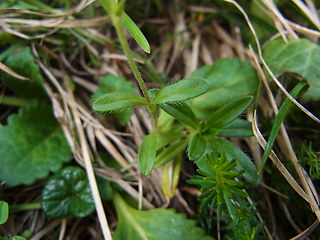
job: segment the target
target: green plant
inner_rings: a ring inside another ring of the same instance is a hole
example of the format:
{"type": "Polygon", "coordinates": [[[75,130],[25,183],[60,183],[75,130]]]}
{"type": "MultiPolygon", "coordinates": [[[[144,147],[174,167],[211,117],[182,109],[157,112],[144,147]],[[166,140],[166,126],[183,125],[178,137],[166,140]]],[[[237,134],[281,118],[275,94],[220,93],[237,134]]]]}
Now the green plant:
{"type": "MultiPolygon", "coordinates": [[[[0,225],[4,224],[7,220],[9,216],[9,207],[7,203],[3,201],[0,201],[0,225]]],[[[8,237],[8,238],[0,236],[0,239],[3,240],[8,240],[6,239],[13,240],[26,240],[26,238],[20,236],[16,236],[8,237]]],[[[3,232],[6,232],[4,228],[1,225],[0,228],[3,232]]],[[[7,233],[6,235],[8,235],[7,233]]]]}
{"type": "MultiPolygon", "coordinates": [[[[175,173],[173,185],[168,186],[168,180],[163,179],[164,186],[163,188],[167,195],[173,196],[168,190],[171,186],[174,190],[179,175],[180,163],[179,159],[187,147],[189,160],[195,161],[199,168],[199,172],[212,180],[209,187],[213,187],[212,191],[205,192],[202,196],[208,197],[202,204],[201,209],[211,202],[214,208],[217,201],[218,214],[221,218],[222,204],[226,204],[229,214],[233,220],[237,220],[236,208],[231,199],[235,200],[234,193],[247,197],[245,192],[236,188],[243,186],[243,182],[234,180],[242,174],[252,184],[259,184],[259,179],[255,167],[247,156],[239,149],[229,142],[218,138],[225,136],[251,136],[250,123],[238,118],[249,107],[254,98],[248,94],[254,94],[257,86],[256,77],[249,66],[238,61],[234,62],[225,60],[218,63],[225,64],[233,63],[239,66],[245,65],[248,71],[244,70],[251,77],[249,82],[243,85],[243,78],[233,78],[233,72],[222,81],[214,77],[206,80],[202,78],[224,70],[223,68],[216,70],[209,66],[202,70],[196,71],[192,77],[184,79],[159,89],[152,89],[148,90],[133,60],[127,41],[124,36],[122,26],[123,7],[124,1],[117,3],[113,1],[99,1],[110,16],[115,27],[121,44],[130,66],[140,87],[143,97],[136,94],[122,91],[106,92],[104,95],[99,87],[99,96],[93,99],[93,108],[100,112],[112,112],[121,111],[134,106],[145,106],[153,119],[153,129],[143,140],[139,149],[138,160],[141,173],[147,176],[151,174],[153,168],[168,164],[171,160],[175,159],[175,173]],[[208,90],[210,85],[209,95],[213,96],[219,92],[221,98],[226,98],[222,101],[211,100],[209,96],[197,102],[197,97],[205,95],[208,90]],[[198,116],[193,112],[197,107],[203,105],[208,114],[200,122],[198,116]],[[233,97],[233,101],[228,103],[231,90],[238,85],[243,87],[233,97]],[[160,119],[166,115],[178,120],[180,124],[171,121],[165,122],[160,119]],[[213,155],[221,153],[221,158],[216,161],[213,155]],[[214,103],[206,107],[205,102],[214,103]],[[207,173],[211,173],[216,176],[209,177],[207,173]],[[238,172],[233,172],[235,167],[238,172]]],[[[207,181],[201,190],[208,189],[207,181]]],[[[190,181],[204,181],[208,180],[204,178],[190,181]]],[[[165,166],[164,176],[168,176],[165,166]]],[[[118,216],[122,216],[117,208],[118,216]]]]}

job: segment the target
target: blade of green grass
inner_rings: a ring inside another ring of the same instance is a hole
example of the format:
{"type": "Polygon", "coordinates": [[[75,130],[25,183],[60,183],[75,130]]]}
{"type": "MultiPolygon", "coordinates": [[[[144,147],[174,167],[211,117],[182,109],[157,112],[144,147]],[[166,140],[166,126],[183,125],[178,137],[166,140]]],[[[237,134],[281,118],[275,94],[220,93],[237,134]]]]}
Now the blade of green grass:
{"type": "MultiPolygon", "coordinates": [[[[287,98],[281,106],[277,115],[270,134],[267,144],[265,148],[265,151],[262,157],[258,170],[258,174],[260,174],[272,149],[274,143],[278,132],[280,128],[285,116],[293,104],[291,100],[287,98]]],[[[300,81],[294,88],[290,93],[292,97],[296,98],[302,89],[306,86],[306,82],[304,81],[300,81]]]]}

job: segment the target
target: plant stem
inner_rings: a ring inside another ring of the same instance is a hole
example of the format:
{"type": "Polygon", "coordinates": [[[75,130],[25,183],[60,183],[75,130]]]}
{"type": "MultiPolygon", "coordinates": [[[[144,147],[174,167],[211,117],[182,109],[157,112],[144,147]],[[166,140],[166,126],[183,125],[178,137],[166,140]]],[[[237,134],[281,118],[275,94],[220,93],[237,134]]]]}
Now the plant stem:
{"type": "Polygon", "coordinates": [[[138,69],[136,64],[133,59],[132,54],[125,36],[122,24],[122,15],[118,16],[112,16],[113,25],[114,25],[121,45],[126,56],[128,60],[129,65],[138,83],[143,95],[145,98],[147,102],[147,108],[152,115],[155,120],[156,118],[156,107],[152,104],[151,103],[151,99],[144,81],[138,69]]]}
{"type": "Polygon", "coordinates": [[[21,98],[15,97],[6,96],[2,96],[1,98],[0,96],[0,104],[12,105],[13,106],[23,107],[29,105],[32,101],[28,99],[21,98]]]}
{"type": "Polygon", "coordinates": [[[27,203],[23,204],[15,205],[10,206],[10,213],[12,213],[22,211],[32,210],[41,209],[41,203],[39,202],[35,202],[37,203],[27,203]]]}

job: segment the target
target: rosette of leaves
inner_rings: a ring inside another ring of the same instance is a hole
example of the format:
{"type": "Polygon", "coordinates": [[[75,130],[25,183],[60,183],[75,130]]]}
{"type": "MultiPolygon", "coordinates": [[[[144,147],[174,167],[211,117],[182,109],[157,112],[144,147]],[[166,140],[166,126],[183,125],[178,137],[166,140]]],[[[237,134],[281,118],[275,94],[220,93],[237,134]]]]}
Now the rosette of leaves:
{"type": "Polygon", "coordinates": [[[224,204],[226,206],[231,218],[236,221],[237,217],[237,206],[238,202],[237,200],[239,196],[244,197],[248,197],[247,193],[241,189],[245,188],[244,187],[244,183],[237,180],[244,172],[244,170],[239,171],[235,171],[236,163],[236,159],[229,162],[227,161],[225,152],[222,152],[218,158],[213,152],[205,156],[205,163],[207,166],[206,170],[198,169],[197,171],[200,175],[193,176],[193,178],[187,181],[187,183],[200,185],[202,192],[198,199],[202,201],[200,205],[200,211],[203,211],[209,203],[211,208],[217,208],[217,215],[220,220],[222,211],[224,204]]]}

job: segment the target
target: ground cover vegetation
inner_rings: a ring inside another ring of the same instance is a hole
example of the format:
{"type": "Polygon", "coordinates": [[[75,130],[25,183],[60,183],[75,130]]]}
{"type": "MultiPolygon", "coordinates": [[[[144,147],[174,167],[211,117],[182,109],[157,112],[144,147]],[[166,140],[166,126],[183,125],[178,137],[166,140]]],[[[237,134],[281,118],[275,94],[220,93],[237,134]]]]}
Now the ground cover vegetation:
{"type": "Polygon", "coordinates": [[[297,0],[207,1],[177,0],[171,1],[91,0],[73,1],[5,0],[0,3],[0,107],[1,111],[0,138],[0,239],[252,239],[318,239],[320,215],[318,192],[320,172],[319,161],[320,143],[319,139],[320,61],[319,37],[320,33],[319,2],[297,0]]]}

